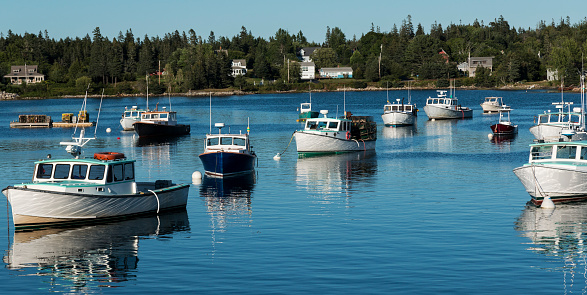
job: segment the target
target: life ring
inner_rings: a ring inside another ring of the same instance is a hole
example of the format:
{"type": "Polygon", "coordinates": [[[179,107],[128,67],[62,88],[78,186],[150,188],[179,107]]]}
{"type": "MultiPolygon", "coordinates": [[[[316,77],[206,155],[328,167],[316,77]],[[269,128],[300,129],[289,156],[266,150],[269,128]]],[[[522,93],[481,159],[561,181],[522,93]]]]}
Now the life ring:
{"type": "Polygon", "coordinates": [[[350,132],[347,131],[346,134],[346,139],[349,140],[350,140],[351,136],[350,132]]]}
{"type": "Polygon", "coordinates": [[[101,152],[99,153],[95,153],[94,155],[94,159],[101,160],[110,160],[121,159],[125,158],[125,155],[123,153],[111,152],[101,152]]]}

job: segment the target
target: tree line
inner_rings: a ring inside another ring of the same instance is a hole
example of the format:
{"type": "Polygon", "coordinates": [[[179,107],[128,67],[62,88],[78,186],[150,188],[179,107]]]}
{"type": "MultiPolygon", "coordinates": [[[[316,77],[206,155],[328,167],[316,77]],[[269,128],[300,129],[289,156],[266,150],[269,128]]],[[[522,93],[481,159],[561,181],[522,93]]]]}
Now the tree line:
{"type": "Polygon", "coordinates": [[[514,28],[501,16],[486,25],[476,20],[471,24],[450,24],[445,27],[435,22],[427,33],[421,24],[414,26],[409,14],[398,27],[394,24],[387,33],[372,24],[369,32],[350,38],[338,27],[327,27],[324,43],[309,42],[301,31],[293,34],[281,28],[267,40],[255,36],[243,26],[238,34],[232,37],[216,36],[212,30],[205,39],[192,29],[181,33],[176,30],[161,37],[136,37],[130,28],[111,39],[102,35],[98,26],[90,36],[60,39],[51,38],[47,32],[16,34],[9,30],[6,35],[0,32],[0,75],[8,75],[11,65],[38,65],[39,72],[46,75],[46,81],[40,85],[13,86],[4,81],[0,84],[0,89],[11,92],[44,91],[52,90],[54,95],[84,89],[90,84],[96,89],[105,87],[111,93],[144,93],[145,76],[165,70],[163,82],[154,84],[154,78],[149,85],[154,92],[186,92],[190,90],[236,87],[254,90],[256,86],[251,83],[252,78],[274,81],[284,89],[288,84],[300,82],[299,50],[304,47],[321,47],[311,55],[317,67],[352,66],[354,79],[371,82],[413,79],[439,79],[458,78],[464,75],[457,70],[457,64],[467,61],[468,57],[493,57],[493,71],[478,69],[474,82],[477,86],[492,87],[520,82],[542,81],[546,78],[547,69],[555,70],[566,85],[578,83],[584,53],[587,52],[587,18],[572,25],[569,18],[548,24],[541,20],[534,29],[514,28]],[[249,70],[245,77],[232,78],[230,62],[234,59],[245,59],[249,70]]]}

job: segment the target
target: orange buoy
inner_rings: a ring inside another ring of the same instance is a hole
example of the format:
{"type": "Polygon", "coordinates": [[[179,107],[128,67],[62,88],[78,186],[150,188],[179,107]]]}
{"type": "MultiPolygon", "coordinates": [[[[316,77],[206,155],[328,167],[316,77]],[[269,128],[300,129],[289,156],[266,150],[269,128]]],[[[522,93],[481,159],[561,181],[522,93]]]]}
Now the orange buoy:
{"type": "Polygon", "coordinates": [[[110,160],[121,159],[125,158],[125,155],[123,153],[111,152],[102,152],[100,153],[95,153],[94,155],[94,159],[101,160],[110,160]]]}

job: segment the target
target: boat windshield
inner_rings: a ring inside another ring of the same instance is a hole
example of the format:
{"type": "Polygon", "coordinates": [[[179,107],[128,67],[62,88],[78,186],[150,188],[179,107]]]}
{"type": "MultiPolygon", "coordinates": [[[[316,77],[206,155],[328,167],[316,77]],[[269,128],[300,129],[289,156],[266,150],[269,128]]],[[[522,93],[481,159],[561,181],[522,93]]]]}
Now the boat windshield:
{"type": "Polygon", "coordinates": [[[533,146],[531,150],[531,154],[532,160],[550,159],[552,155],[552,146],[533,146]]]}
{"type": "Polygon", "coordinates": [[[576,157],[577,146],[558,146],[557,149],[556,158],[559,159],[575,159],[576,157]]]}

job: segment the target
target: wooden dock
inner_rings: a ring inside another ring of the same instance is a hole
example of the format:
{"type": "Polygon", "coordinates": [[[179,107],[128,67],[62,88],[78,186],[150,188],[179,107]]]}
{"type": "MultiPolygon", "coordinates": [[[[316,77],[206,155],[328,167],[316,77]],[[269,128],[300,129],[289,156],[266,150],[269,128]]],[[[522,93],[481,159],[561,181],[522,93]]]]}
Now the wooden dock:
{"type": "Polygon", "coordinates": [[[31,123],[11,122],[10,122],[10,127],[13,128],[50,128],[52,124],[52,122],[31,123]]]}
{"type": "Polygon", "coordinates": [[[52,127],[59,128],[73,128],[77,126],[78,127],[86,128],[87,127],[92,127],[94,124],[94,122],[80,122],[76,123],[64,122],[53,122],[52,127]]]}

